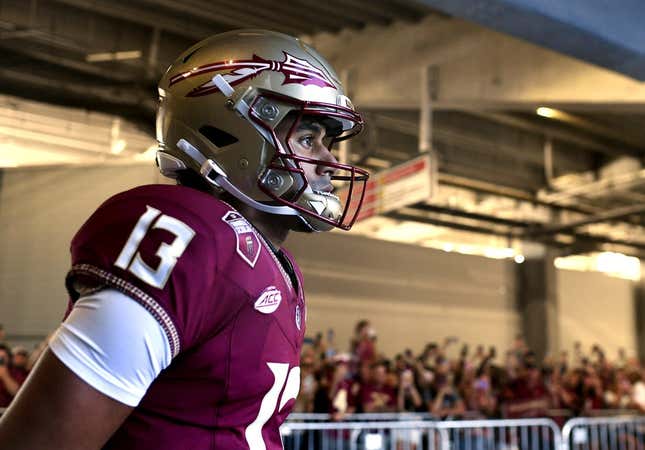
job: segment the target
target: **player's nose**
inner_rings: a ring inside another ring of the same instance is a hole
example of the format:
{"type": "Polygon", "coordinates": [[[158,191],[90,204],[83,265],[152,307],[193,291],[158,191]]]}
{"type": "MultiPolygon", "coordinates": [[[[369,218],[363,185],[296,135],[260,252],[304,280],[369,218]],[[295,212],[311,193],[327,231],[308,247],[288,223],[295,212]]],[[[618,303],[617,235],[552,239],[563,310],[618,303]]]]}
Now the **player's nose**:
{"type": "Polygon", "coordinates": [[[338,164],[338,160],[336,158],[330,150],[326,149],[323,155],[324,155],[320,160],[324,162],[332,165],[322,164],[317,165],[317,174],[321,175],[325,175],[331,177],[335,175],[338,171],[338,168],[333,166],[334,164],[338,164]]]}

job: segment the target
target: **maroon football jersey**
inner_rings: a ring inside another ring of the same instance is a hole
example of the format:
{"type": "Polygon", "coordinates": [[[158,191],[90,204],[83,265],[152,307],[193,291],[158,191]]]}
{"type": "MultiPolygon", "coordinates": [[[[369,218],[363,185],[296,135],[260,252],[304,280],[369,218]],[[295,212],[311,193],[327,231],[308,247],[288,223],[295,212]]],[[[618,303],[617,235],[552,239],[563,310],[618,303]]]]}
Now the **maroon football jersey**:
{"type": "Polygon", "coordinates": [[[295,286],[267,244],[242,216],[230,206],[210,195],[183,186],[151,185],[133,189],[110,198],[84,224],[72,241],[72,267],[66,279],[71,298],[70,305],[85,291],[108,286],[120,290],[149,310],[163,328],[168,338],[174,359],[152,384],[140,404],[108,442],[104,448],[125,450],[132,449],[282,449],[279,427],[292,409],[299,387],[299,357],[305,330],[305,310],[301,275],[290,255],[282,251],[287,265],[291,263],[297,282],[295,286]]]}

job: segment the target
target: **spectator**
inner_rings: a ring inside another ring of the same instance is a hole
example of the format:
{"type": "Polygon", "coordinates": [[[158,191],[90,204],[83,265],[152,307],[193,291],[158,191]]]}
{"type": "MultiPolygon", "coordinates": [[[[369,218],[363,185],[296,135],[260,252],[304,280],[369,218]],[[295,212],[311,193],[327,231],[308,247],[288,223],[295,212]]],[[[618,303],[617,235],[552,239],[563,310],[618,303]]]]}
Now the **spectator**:
{"type": "Polygon", "coordinates": [[[376,359],[377,354],[376,347],[376,333],[371,326],[369,321],[363,320],[358,323],[356,328],[355,347],[355,358],[360,364],[365,363],[373,363],[376,359]]]}
{"type": "Polygon", "coordinates": [[[397,398],[397,408],[399,412],[413,412],[420,411],[423,404],[421,396],[414,383],[414,376],[412,370],[407,369],[401,372],[397,398]]]}
{"type": "Polygon", "coordinates": [[[527,363],[520,369],[519,376],[510,382],[508,393],[510,394],[507,400],[507,416],[516,418],[541,417],[546,415],[549,405],[549,396],[540,371],[538,367],[534,365],[533,359],[528,359],[527,363]]]}
{"type": "Polygon", "coordinates": [[[622,369],[616,371],[612,385],[609,390],[605,391],[604,397],[606,404],[613,409],[626,409],[632,406],[632,386],[624,370],[622,369]]]}
{"type": "MultiPolygon", "coordinates": [[[[422,399],[414,383],[414,375],[412,369],[405,369],[400,374],[400,380],[398,388],[397,403],[397,408],[398,412],[412,412],[423,411],[423,404],[422,399]]],[[[396,444],[396,450],[415,450],[422,447],[421,432],[418,430],[394,430],[392,434],[393,439],[396,444]]]]}
{"type": "Polygon", "coordinates": [[[454,381],[452,375],[449,375],[440,383],[437,395],[431,407],[430,412],[435,416],[442,419],[454,419],[462,417],[465,412],[465,406],[463,401],[453,383],[454,381]]]}
{"type": "Polygon", "coordinates": [[[602,382],[599,377],[594,368],[589,368],[582,378],[582,395],[583,399],[582,412],[583,415],[587,415],[596,410],[602,409],[604,405],[603,390],[602,382]]]}
{"type": "Polygon", "coordinates": [[[493,388],[491,378],[491,366],[486,358],[480,367],[472,384],[471,396],[468,403],[469,410],[476,411],[479,416],[488,417],[493,417],[497,415],[497,409],[498,403],[493,388]]]}
{"type": "Polygon", "coordinates": [[[351,373],[349,370],[349,356],[343,355],[336,356],[336,364],[332,381],[330,388],[330,395],[332,410],[332,420],[340,420],[346,415],[356,412],[357,397],[361,385],[355,380],[351,378],[351,373]]]}
{"type": "Polygon", "coordinates": [[[9,347],[4,344],[0,344],[0,408],[4,408],[8,406],[18,391],[21,383],[13,377],[12,362],[12,355],[9,347]]]}
{"type": "Polygon", "coordinates": [[[423,365],[427,367],[431,370],[433,369],[436,359],[440,353],[438,344],[436,342],[432,342],[427,344],[420,358],[423,365]]]}
{"type": "Polygon", "coordinates": [[[436,391],[434,386],[435,374],[430,367],[423,364],[424,357],[419,357],[415,366],[415,377],[416,385],[420,394],[422,402],[421,410],[428,411],[431,403],[436,395],[436,391]]]}
{"type": "Polygon", "coordinates": [[[645,413],[645,384],[642,375],[638,372],[634,372],[632,379],[633,386],[632,391],[632,402],[635,408],[641,413],[645,413]]]}
{"type": "Polygon", "coordinates": [[[317,384],[315,374],[315,367],[313,355],[303,355],[300,362],[301,378],[301,385],[293,411],[301,413],[309,413],[314,412],[314,400],[317,388],[317,384]]]}
{"type": "Polygon", "coordinates": [[[315,382],[316,388],[314,396],[314,404],[313,408],[315,413],[329,413],[332,409],[330,398],[330,391],[331,379],[333,375],[333,369],[329,364],[325,364],[315,373],[315,382]]]}
{"type": "Polygon", "coordinates": [[[318,358],[322,360],[326,359],[327,353],[327,345],[323,337],[323,333],[318,332],[316,335],[313,344],[313,349],[314,353],[318,358]]]}
{"type": "Polygon", "coordinates": [[[11,369],[12,375],[21,386],[26,379],[29,373],[29,367],[28,369],[29,359],[29,352],[23,347],[18,346],[13,348],[12,353],[12,362],[11,369]]]}
{"type": "Polygon", "coordinates": [[[381,412],[394,412],[396,409],[396,395],[393,389],[386,384],[387,378],[387,366],[382,362],[376,362],[372,366],[371,380],[361,387],[360,399],[364,412],[368,413],[381,412]]]}

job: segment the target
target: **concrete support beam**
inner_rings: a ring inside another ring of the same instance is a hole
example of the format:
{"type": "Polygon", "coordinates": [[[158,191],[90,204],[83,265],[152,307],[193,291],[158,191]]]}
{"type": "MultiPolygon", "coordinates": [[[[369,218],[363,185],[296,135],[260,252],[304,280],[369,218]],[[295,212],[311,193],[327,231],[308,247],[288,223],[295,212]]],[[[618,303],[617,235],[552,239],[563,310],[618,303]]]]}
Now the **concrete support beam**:
{"type": "Polygon", "coordinates": [[[192,22],[188,19],[172,18],[165,14],[155,11],[154,8],[143,8],[135,5],[134,2],[122,3],[114,1],[100,0],[55,0],[55,2],[92,12],[96,12],[109,17],[126,20],[153,28],[160,28],[167,31],[196,40],[202,39],[212,34],[217,31],[205,25],[192,22]]]}
{"type": "Polygon", "coordinates": [[[620,0],[609,3],[605,0],[418,0],[420,3],[447,13],[517,37],[533,43],[624,74],[645,82],[645,30],[642,25],[645,21],[645,6],[641,0],[620,0]]]}
{"type": "Polygon", "coordinates": [[[540,104],[574,110],[591,111],[638,112],[645,104],[645,84],[621,74],[555,52],[460,20],[441,18],[431,16],[415,24],[396,23],[386,27],[369,26],[362,30],[345,30],[337,34],[321,34],[313,37],[312,44],[332,62],[337,69],[353,68],[355,92],[353,100],[360,108],[394,108],[419,110],[421,78],[419,66],[435,66],[437,70],[437,96],[433,103],[433,109],[505,109],[532,110],[540,104]]]}
{"type": "Polygon", "coordinates": [[[645,361],[645,279],[642,278],[641,280],[634,283],[634,307],[635,309],[634,314],[636,334],[636,342],[639,360],[642,362],[645,361]]]}
{"type": "Polygon", "coordinates": [[[523,334],[530,349],[536,352],[537,360],[541,361],[547,353],[554,353],[558,351],[559,340],[558,331],[558,303],[556,269],[554,265],[555,255],[555,250],[546,248],[542,257],[529,258],[523,263],[516,266],[518,308],[521,316],[523,334]]]}

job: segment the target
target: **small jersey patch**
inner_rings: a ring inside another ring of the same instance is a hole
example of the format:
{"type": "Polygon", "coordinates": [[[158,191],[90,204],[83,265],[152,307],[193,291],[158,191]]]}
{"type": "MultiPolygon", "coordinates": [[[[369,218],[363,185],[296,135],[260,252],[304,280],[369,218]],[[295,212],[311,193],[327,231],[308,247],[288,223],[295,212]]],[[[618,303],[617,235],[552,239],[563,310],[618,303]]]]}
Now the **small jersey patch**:
{"type": "Polygon", "coordinates": [[[242,215],[235,211],[228,211],[221,219],[232,228],[236,236],[236,251],[241,258],[253,268],[254,268],[260,253],[261,247],[260,241],[253,228],[249,223],[242,215]]]}
{"type": "Polygon", "coordinates": [[[264,290],[254,304],[254,308],[261,313],[268,314],[272,313],[277,310],[282,299],[281,291],[274,286],[269,286],[264,290]]]}
{"type": "Polygon", "coordinates": [[[301,330],[302,322],[302,316],[301,309],[299,305],[296,305],[295,314],[295,320],[296,326],[299,331],[301,330]]]}

